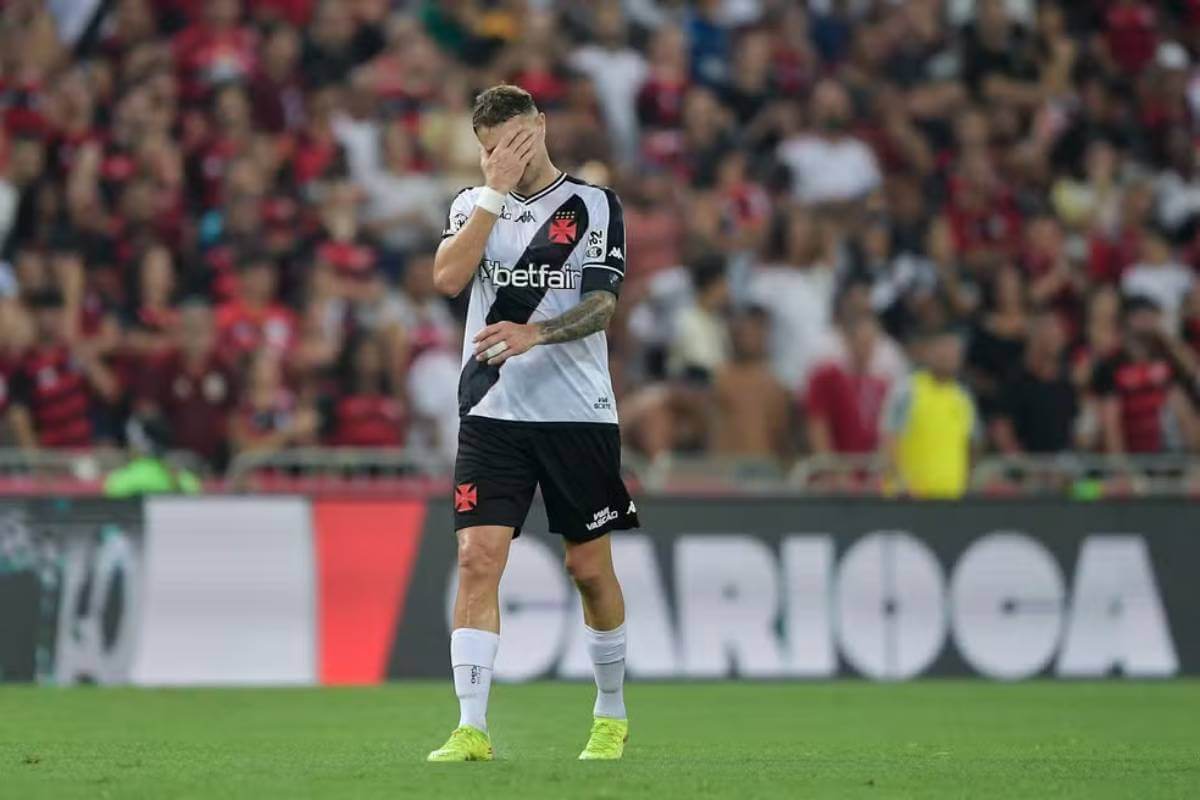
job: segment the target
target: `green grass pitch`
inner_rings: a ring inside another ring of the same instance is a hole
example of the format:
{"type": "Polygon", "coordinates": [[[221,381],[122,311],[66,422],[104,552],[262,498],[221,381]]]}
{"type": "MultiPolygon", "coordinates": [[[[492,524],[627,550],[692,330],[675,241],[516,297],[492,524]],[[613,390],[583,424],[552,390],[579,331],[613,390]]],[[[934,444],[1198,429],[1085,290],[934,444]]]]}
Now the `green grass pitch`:
{"type": "Polygon", "coordinates": [[[815,683],[633,684],[628,690],[632,735],[623,763],[581,763],[574,760],[586,737],[593,691],[589,685],[553,683],[495,687],[490,717],[497,763],[430,766],[422,761],[454,725],[458,713],[449,683],[408,683],[357,689],[183,690],[0,688],[0,798],[16,800],[87,798],[250,798],[426,798],[557,798],[901,798],[1200,798],[1200,682],[991,684],[980,682],[925,681],[911,684],[815,683]]]}

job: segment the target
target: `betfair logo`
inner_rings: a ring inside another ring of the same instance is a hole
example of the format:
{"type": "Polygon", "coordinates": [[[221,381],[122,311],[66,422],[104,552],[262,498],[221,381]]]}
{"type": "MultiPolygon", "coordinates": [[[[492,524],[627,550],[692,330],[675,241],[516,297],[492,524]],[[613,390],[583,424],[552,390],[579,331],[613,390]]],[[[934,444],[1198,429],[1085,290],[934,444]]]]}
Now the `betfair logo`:
{"type": "Polygon", "coordinates": [[[498,288],[572,289],[577,288],[579,281],[579,272],[556,267],[546,264],[537,265],[531,264],[515,267],[508,267],[493,261],[485,260],[481,265],[481,269],[486,277],[498,288]]]}

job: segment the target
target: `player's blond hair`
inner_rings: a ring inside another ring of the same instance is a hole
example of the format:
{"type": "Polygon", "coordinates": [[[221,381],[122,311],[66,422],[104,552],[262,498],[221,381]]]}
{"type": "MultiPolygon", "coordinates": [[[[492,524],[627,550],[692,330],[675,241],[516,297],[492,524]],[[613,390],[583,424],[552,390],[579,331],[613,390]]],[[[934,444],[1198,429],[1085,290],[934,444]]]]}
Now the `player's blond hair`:
{"type": "Polygon", "coordinates": [[[485,90],[476,97],[472,113],[472,123],[475,130],[494,127],[514,117],[530,113],[536,113],[538,109],[531,94],[518,86],[506,84],[500,84],[485,90]]]}

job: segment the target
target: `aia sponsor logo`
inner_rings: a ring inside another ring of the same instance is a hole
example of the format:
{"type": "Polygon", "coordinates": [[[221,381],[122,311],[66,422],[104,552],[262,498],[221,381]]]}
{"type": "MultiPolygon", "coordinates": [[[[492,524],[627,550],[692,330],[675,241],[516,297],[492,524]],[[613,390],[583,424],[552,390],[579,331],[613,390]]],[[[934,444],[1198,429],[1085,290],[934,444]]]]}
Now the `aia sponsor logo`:
{"type": "Polygon", "coordinates": [[[475,510],[477,503],[477,488],[475,483],[459,483],[455,489],[455,510],[458,512],[469,512],[475,510]]]}

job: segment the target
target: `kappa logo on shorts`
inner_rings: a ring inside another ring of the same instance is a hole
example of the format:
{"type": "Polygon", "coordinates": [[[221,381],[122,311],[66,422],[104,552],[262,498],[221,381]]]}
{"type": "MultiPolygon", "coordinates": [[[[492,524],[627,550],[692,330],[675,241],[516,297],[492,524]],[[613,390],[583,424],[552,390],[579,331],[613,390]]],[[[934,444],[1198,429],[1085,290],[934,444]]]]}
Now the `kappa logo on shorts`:
{"type": "Polygon", "coordinates": [[[473,511],[477,505],[477,488],[475,483],[461,483],[456,486],[455,491],[455,510],[458,512],[466,512],[473,511]]]}

